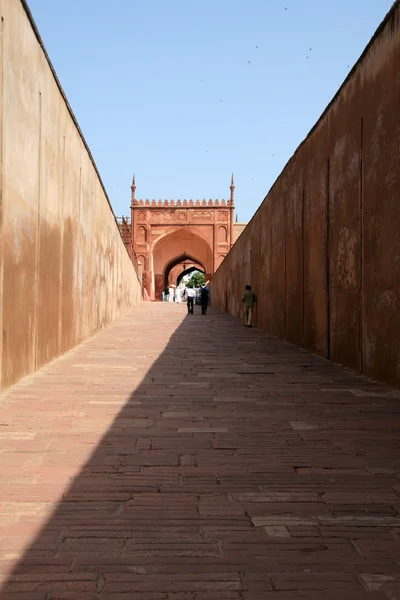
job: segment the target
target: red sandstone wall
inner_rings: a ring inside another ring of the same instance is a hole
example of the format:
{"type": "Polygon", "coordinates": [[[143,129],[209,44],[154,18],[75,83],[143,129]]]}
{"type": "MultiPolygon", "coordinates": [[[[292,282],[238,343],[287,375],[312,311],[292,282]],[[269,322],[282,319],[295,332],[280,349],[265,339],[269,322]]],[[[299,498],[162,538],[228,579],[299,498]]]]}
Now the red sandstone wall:
{"type": "Polygon", "coordinates": [[[138,279],[123,242],[106,194],[89,151],[50,65],[23,0],[3,0],[0,5],[0,301],[0,387],[6,387],[79,343],[120,316],[140,300],[141,291],[138,279]]]}
{"type": "Polygon", "coordinates": [[[233,314],[241,315],[241,291],[246,283],[251,283],[260,298],[255,319],[259,326],[274,334],[333,360],[363,371],[371,377],[400,384],[400,7],[396,3],[344,84],[310,134],[293,156],[212,280],[212,301],[233,314]]]}

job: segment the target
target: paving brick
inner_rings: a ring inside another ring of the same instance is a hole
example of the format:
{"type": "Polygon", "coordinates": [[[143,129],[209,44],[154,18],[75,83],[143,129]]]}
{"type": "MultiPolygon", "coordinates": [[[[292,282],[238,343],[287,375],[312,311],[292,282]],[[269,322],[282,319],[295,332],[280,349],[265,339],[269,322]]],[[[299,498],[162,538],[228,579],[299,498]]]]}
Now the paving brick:
{"type": "Polygon", "coordinates": [[[361,591],[360,583],[354,575],[345,573],[317,574],[319,573],[285,573],[285,575],[277,575],[272,572],[270,576],[275,590],[331,590],[342,590],[351,591],[349,590],[361,591]]]}
{"type": "Polygon", "coordinates": [[[0,402],[0,449],[0,600],[294,600],[395,600],[400,597],[400,442],[399,393],[302,351],[255,328],[246,330],[240,321],[211,308],[206,320],[186,317],[184,306],[155,303],[145,303],[59,360],[5,392],[0,402]]]}

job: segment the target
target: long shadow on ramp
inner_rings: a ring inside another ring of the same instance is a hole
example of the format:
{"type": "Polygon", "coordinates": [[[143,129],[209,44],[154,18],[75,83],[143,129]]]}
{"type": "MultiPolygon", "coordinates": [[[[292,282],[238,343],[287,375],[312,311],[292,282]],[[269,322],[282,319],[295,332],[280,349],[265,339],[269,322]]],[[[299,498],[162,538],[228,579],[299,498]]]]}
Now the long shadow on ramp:
{"type": "MultiPolygon", "coordinates": [[[[9,392],[7,414],[18,411],[12,426],[21,432],[20,400],[27,407],[41,385],[40,410],[49,410],[48,420],[32,443],[53,440],[37,465],[22,463],[17,476],[35,472],[38,479],[22,487],[5,486],[0,496],[0,510],[4,525],[2,572],[6,574],[13,564],[12,536],[40,521],[41,500],[56,496],[59,469],[63,486],[69,470],[79,469],[44,524],[6,579],[0,595],[0,600],[104,600],[298,600],[303,599],[388,600],[400,586],[399,450],[400,406],[396,393],[257,330],[246,330],[240,321],[213,309],[208,316],[183,316],[184,307],[151,304],[141,308],[89,341],[76,352],[50,366],[42,376],[9,392]],[[98,443],[82,467],[81,447],[98,443]],[[146,368],[171,334],[168,344],[145,374],[146,368]],[[96,439],[109,418],[112,422],[100,441],[96,439]],[[59,433],[49,432],[53,422],[59,433]]],[[[20,452],[24,442],[16,439],[11,449],[4,440],[4,457],[20,452]]],[[[29,434],[29,417],[23,422],[29,434]]]]}

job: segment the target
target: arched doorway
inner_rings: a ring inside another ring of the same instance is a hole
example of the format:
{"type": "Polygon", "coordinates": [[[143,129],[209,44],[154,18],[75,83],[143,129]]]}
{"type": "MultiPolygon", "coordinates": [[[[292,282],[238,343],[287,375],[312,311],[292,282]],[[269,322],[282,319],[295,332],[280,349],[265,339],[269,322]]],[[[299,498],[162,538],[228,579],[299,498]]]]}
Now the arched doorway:
{"type": "Polygon", "coordinates": [[[187,256],[177,257],[168,264],[166,265],[163,279],[164,287],[172,284],[178,286],[181,282],[184,276],[196,271],[199,271],[205,275],[205,269],[203,265],[191,257],[187,256]]]}
{"type": "Polygon", "coordinates": [[[190,267],[193,267],[205,274],[206,279],[210,279],[213,272],[213,254],[210,245],[198,235],[188,228],[181,229],[167,234],[159,238],[154,245],[152,255],[152,270],[154,274],[154,279],[152,283],[154,292],[153,298],[157,300],[162,300],[162,292],[168,283],[175,283],[179,275],[190,267]]]}

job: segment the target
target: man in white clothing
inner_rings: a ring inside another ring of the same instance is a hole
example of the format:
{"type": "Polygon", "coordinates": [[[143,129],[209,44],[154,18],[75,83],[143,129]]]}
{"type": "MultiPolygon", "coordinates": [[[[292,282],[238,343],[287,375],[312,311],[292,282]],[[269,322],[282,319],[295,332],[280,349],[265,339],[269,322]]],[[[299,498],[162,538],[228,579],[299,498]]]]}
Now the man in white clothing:
{"type": "Polygon", "coordinates": [[[188,314],[193,314],[194,300],[195,302],[196,295],[196,291],[192,288],[187,288],[186,292],[187,298],[187,302],[188,314]]]}

